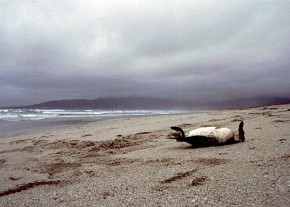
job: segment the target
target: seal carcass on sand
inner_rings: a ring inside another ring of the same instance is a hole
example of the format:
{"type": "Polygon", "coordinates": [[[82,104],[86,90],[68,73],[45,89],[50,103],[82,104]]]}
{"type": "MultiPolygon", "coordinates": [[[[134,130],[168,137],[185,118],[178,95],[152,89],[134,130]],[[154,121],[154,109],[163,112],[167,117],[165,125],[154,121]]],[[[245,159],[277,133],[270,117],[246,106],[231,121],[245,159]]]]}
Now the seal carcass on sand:
{"type": "Polygon", "coordinates": [[[195,147],[212,146],[214,146],[234,143],[238,142],[242,142],[245,140],[243,126],[244,125],[243,121],[241,121],[237,130],[232,130],[228,128],[206,127],[199,128],[194,130],[192,130],[186,133],[179,127],[175,126],[171,127],[171,129],[177,131],[173,133],[171,133],[172,139],[176,139],[176,141],[182,142],[186,142],[190,144],[195,147]]]}

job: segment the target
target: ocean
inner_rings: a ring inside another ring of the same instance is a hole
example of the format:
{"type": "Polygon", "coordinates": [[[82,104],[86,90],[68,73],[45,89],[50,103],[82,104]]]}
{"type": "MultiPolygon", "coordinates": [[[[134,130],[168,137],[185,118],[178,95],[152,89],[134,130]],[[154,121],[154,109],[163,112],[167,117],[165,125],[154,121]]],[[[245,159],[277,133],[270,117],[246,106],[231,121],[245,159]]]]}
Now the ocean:
{"type": "Polygon", "coordinates": [[[183,114],[187,111],[177,110],[92,110],[80,109],[76,110],[64,109],[22,109],[8,108],[6,109],[0,109],[0,137],[6,136],[10,134],[15,135],[13,134],[28,132],[37,130],[45,128],[55,128],[69,126],[76,124],[84,124],[98,121],[108,119],[124,117],[137,116],[169,115],[172,114],[183,114]]]}

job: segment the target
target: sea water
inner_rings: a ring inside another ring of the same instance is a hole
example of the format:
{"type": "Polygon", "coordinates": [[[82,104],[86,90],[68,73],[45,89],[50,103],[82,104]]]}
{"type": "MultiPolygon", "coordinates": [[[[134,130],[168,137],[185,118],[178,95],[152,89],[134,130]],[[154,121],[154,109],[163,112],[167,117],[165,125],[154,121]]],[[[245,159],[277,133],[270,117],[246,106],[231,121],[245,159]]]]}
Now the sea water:
{"type": "Polygon", "coordinates": [[[81,124],[119,117],[140,116],[166,115],[175,114],[182,114],[187,112],[180,110],[99,110],[77,109],[71,110],[73,109],[22,109],[8,108],[6,109],[0,109],[0,138],[2,134],[17,133],[22,133],[26,131],[30,131],[36,129],[52,127],[70,126],[74,124],[81,124]]]}
{"type": "Polygon", "coordinates": [[[183,111],[169,110],[87,110],[83,109],[79,110],[53,109],[0,109],[0,120],[5,121],[20,121],[37,120],[53,118],[77,118],[94,117],[98,118],[107,117],[122,117],[126,116],[157,115],[161,115],[174,114],[183,113],[183,111]]]}

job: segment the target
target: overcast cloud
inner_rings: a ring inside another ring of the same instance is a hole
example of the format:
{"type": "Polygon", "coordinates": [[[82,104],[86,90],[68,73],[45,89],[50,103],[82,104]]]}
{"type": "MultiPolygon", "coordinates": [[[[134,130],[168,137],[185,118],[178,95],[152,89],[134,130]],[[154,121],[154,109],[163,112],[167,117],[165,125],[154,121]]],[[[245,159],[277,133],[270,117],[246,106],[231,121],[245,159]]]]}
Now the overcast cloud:
{"type": "Polygon", "coordinates": [[[30,104],[53,100],[82,98],[91,99],[107,96],[127,96],[134,95],[192,100],[215,101],[243,98],[281,96],[290,98],[290,0],[175,0],[158,1],[154,0],[58,0],[1,0],[0,9],[0,106],[30,104]]]}

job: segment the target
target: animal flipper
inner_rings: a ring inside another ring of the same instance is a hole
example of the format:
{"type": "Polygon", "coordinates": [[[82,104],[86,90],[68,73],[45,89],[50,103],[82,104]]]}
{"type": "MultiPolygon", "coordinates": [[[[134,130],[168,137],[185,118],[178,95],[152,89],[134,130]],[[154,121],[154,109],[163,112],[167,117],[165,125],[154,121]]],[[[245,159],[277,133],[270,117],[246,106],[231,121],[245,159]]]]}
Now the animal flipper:
{"type": "Polygon", "coordinates": [[[176,131],[181,132],[183,138],[184,137],[185,139],[185,134],[183,130],[179,127],[175,126],[172,126],[171,129],[176,131]]]}
{"type": "Polygon", "coordinates": [[[243,130],[244,122],[242,120],[239,125],[239,131],[240,129],[243,130]]]}
{"type": "Polygon", "coordinates": [[[239,133],[239,136],[240,140],[244,141],[245,139],[244,135],[245,133],[243,129],[244,123],[242,120],[239,125],[239,130],[238,128],[239,133]]]}

